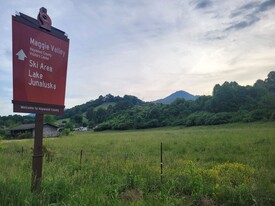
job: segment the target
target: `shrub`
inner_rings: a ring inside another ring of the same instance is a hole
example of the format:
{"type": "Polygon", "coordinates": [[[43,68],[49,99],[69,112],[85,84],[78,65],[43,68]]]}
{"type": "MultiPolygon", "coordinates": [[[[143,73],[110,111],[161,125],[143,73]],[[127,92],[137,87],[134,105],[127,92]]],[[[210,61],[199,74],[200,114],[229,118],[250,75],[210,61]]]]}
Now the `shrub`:
{"type": "Polygon", "coordinates": [[[178,169],[174,171],[173,178],[170,179],[169,184],[171,188],[169,189],[170,195],[183,196],[187,196],[192,198],[193,204],[195,201],[198,205],[202,197],[206,197],[210,198],[209,201],[217,203],[217,205],[253,205],[253,201],[251,192],[255,184],[254,174],[254,170],[248,166],[243,164],[237,163],[225,163],[217,165],[210,169],[206,169],[201,167],[192,161],[180,161],[178,167],[180,171],[178,169]]]}
{"type": "Polygon", "coordinates": [[[275,112],[273,112],[270,117],[271,122],[272,121],[275,121],[275,112]]]}
{"type": "Polygon", "coordinates": [[[134,126],[134,122],[132,120],[128,120],[124,119],[126,120],[117,121],[113,123],[112,124],[112,129],[117,130],[122,130],[133,129],[134,126]]]}
{"type": "Polygon", "coordinates": [[[231,121],[232,122],[252,122],[252,120],[248,111],[244,110],[241,110],[237,112],[232,114],[233,115],[231,121]]]}
{"type": "Polygon", "coordinates": [[[0,128],[0,136],[4,136],[5,134],[5,130],[0,128]]]}
{"type": "Polygon", "coordinates": [[[213,113],[202,112],[199,112],[189,115],[186,121],[186,126],[191,126],[208,125],[212,125],[223,124],[231,122],[233,117],[234,113],[227,112],[213,113]]]}
{"type": "Polygon", "coordinates": [[[107,122],[103,122],[105,123],[102,123],[98,125],[94,128],[94,131],[98,131],[111,130],[112,129],[112,125],[109,123],[107,122]]]}
{"type": "Polygon", "coordinates": [[[210,124],[212,125],[225,124],[231,122],[232,116],[234,115],[232,115],[233,113],[226,112],[223,112],[215,114],[211,117],[210,124]]]}
{"type": "Polygon", "coordinates": [[[9,132],[7,130],[1,129],[0,130],[0,140],[2,138],[3,139],[7,138],[9,136],[9,132]]]}
{"type": "Polygon", "coordinates": [[[61,131],[61,136],[68,136],[70,133],[70,129],[69,128],[65,128],[65,129],[61,131]]]}
{"type": "Polygon", "coordinates": [[[19,139],[26,139],[34,137],[33,136],[31,132],[26,132],[28,131],[24,132],[21,132],[16,135],[16,138],[19,139]]]}
{"type": "Polygon", "coordinates": [[[68,194],[70,190],[70,188],[65,179],[59,178],[58,179],[46,180],[43,181],[42,190],[44,201],[45,202],[46,202],[53,205],[55,203],[59,203],[63,201],[68,194]]]}
{"type": "Polygon", "coordinates": [[[216,181],[215,190],[213,194],[214,198],[221,204],[234,205],[253,205],[253,200],[251,196],[251,189],[253,188],[254,182],[253,176],[254,170],[248,166],[243,164],[237,163],[224,163],[219,165],[218,165],[209,171],[215,177],[216,181]]]}
{"type": "Polygon", "coordinates": [[[149,120],[147,123],[149,129],[150,128],[159,127],[160,125],[159,120],[157,119],[151,119],[153,120],[149,120]]]}
{"type": "Polygon", "coordinates": [[[202,171],[194,162],[190,161],[184,161],[180,164],[181,169],[180,173],[176,174],[174,178],[170,183],[173,187],[169,191],[173,193],[171,194],[184,195],[191,196],[195,198],[199,197],[203,192],[203,184],[202,171]]]}
{"type": "Polygon", "coordinates": [[[250,116],[253,122],[254,121],[265,120],[269,119],[270,115],[271,116],[270,112],[266,109],[257,109],[259,110],[255,110],[250,113],[250,116]]]}

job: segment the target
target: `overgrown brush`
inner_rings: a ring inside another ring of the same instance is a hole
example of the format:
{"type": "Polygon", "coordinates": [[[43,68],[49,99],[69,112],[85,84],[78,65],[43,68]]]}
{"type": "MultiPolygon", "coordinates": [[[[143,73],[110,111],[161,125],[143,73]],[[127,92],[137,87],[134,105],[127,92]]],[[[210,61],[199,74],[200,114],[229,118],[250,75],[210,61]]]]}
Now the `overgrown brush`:
{"type": "Polygon", "coordinates": [[[0,205],[153,205],[259,205],[270,206],[275,204],[274,174],[275,170],[274,165],[275,128],[273,124],[260,124],[232,125],[209,127],[187,128],[172,128],[136,131],[95,133],[89,132],[71,135],[67,137],[44,139],[44,146],[43,179],[40,193],[31,193],[31,165],[33,140],[2,141],[0,152],[0,205]],[[159,143],[163,141],[163,182],[160,181],[159,154],[159,143]],[[84,151],[83,156],[80,162],[80,151],[84,151]]]}

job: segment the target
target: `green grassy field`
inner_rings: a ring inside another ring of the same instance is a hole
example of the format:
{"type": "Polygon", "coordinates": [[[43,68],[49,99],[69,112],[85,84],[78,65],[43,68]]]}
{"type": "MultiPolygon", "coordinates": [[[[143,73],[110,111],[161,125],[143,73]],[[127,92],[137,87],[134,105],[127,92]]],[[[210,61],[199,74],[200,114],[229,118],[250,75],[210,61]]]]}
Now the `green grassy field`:
{"type": "Polygon", "coordinates": [[[275,205],[275,122],[267,123],[231,124],[227,125],[189,128],[182,127],[127,131],[85,132],[73,134],[67,137],[44,139],[44,144],[48,151],[44,154],[43,168],[43,179],[41,192],[37,194],[30,193],[31,183],[31,172],[33,140],[26,140],[0,141],[0,205],[87,205],[225,205],[275,205]],[[163,142],[163,178],[160,182],[160,142],[163,142]],[[80,165],[80,153],[83,149],[82,163],[80,165]]]}

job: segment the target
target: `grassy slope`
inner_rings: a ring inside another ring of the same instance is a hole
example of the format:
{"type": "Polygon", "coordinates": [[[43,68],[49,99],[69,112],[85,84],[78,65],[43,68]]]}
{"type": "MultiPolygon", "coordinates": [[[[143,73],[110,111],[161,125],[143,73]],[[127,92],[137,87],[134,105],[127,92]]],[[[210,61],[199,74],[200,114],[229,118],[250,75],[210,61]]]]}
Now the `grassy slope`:
{"type": "Polygon", "coordinates": [[[46,205],[52,203],[72,205],[122,205],[126,204],[153,205],[177,205],[188,204],[192,205],[203,204],[245,205],[249,204],[268,205],[274,204],[275,180],[275,122],[271,123],[234,124],[218,126],[183,128],[166,128],[120,132],[116,131],[76,133],[70,136],[56,139],[45,139],[44,144],[51,153],[53,161],[48,161],[44,157],[42,195],[33,195],[29,192],[31,167],[31,148],[34,140],[3,141],[0,144],[0,172],[0,206],[8,203],[13,205],[42,204],[46,205]],[[159,152],[160,142],[163,142],[164,177],[162,186],[159,180],[159,152]],[[82,166],[79,162],[79,154],[83,150],[82,166]],[[22,157],[22,147],[25,149],[22,157]]]}

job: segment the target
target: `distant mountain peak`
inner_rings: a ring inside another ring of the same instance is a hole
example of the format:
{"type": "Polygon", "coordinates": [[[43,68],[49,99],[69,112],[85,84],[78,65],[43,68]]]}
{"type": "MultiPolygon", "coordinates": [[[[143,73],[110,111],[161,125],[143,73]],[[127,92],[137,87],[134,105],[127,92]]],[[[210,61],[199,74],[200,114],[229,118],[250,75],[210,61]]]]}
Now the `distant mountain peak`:
{"type": "Polygon", "coordinates": [[[193,100],[197,99],[197,96],[195,96],[185,91],[181,90],[177,91],[166,97],[162,99],[159,99],[152,102],[157,103],[169,104],[173,102],[174,101],[179,98],[187,100],[193,100]]]}

